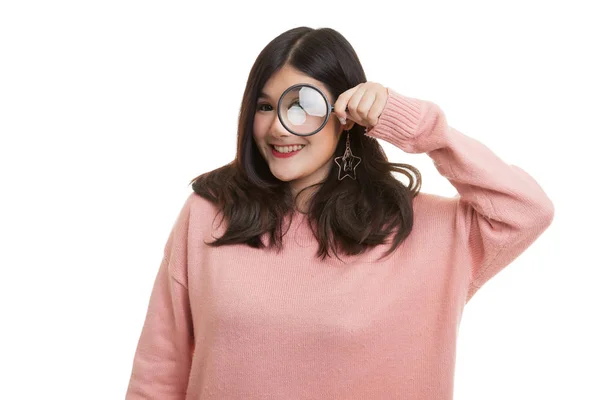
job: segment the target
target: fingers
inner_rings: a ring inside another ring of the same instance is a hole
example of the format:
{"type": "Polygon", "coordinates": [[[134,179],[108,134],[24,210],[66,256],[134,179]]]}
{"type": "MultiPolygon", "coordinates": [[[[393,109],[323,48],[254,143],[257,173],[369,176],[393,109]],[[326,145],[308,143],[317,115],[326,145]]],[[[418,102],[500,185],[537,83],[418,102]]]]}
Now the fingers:
{"type": "Polygon", "coordinates": [[[334,105],[334,113],[340,118],[348,119],[348,115],[346,112],[348,105],[349,100],[362,84],[360,84],[344,92],[339,96],[334,105]]]}
{"type": "Polygon", "coordinates": [[[377,96],[377,92],[373,91],[366,91],[362,96],[356,107],[356,112],[360,119],[360,125],[367,127],[371,126],[369,119],[369,115],[376,100],[377,96]]]}
{"type": "Polygon", "coordinates": [[[366,89],[363,84],[363,86],[359,87],[352,96],[349,100],[348,105],[348,109],[347,114],[349,114],[351,119],[357,123],[362,123],[362,117],[358,111],[358,107],[364,95],[365,95],[366,89]]]}
{"type": "Polygon", "coordinates": [[[368,128],[376,125],[379,119],[379,118],[383,111],[387,102],[387,96],[378,93],[374,102],[366,118],[368,122],[368,128]]]}
{"type": "Polygon", "coordinates": [[[338,98],[334,106],[334,112],[340,119],[342,124],[346,124],[344,119],[350,119],[358,124],[368,128],[376,125],[383,110],[387,102],[388,95],[387,88],[380,84],[375,82],[364,82],[342,93],[338,98]]]}

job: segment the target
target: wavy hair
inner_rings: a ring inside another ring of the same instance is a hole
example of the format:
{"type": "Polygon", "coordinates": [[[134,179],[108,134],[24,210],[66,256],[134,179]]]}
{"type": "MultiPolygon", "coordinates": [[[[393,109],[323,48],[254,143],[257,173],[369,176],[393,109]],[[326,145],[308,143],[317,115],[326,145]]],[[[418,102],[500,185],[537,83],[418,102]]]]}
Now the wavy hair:
{"type": "MultiPolygon", "coordinates": [[[[272,175],[253,138],[253,126],[258,98],[263,87],[273,73],[287,65],[321,82],[335,98],[345,91],[367,80],[359,58],[350,44],[340,33],[330,28],[313,29],[308,27],[296,27],[277,36],[260,52],[249,74],[239,113],[236,157],[231,163],[196,177],[190,182],[194,192],[216,205],[227,225],[223,235],[207,245],[218,246],[244,243],[254,248],[276,248],[278,253],[283,247],[283,219],[294,211],[295,200],[292,196],[289,183],[280,181],[272,175]],[[261,237],[268,232],[269,244],[264,244],[261,237]]],[[[387,256],[398,247],[411,232],[413,224],[412,199],[418,195],[421,187],[421,175],[417,168],[407,164],[389,162],[378,141],[364,135],[365,129],[356,123],[350,130],[351,147],[354,154],[363,158],[356,170],[356,179],[337,180],[337,168],[332,168],[324,181],[306,188],[317,186],[310,200],[307,215],[311,229],[319,245],[317,256],[324,260],[332,251],[338,258],[338,252],[348,255],[362,254],[370,248],[387,242],[386,237],[395,232],[392,244],[383,256],[387,256]],[[408,187],[393,176],[393,172],[404,174],[409,180],[408,187]]],[[[345,149],[345,135],[340,135],[334,156],[342,156],[345,149]]]]}

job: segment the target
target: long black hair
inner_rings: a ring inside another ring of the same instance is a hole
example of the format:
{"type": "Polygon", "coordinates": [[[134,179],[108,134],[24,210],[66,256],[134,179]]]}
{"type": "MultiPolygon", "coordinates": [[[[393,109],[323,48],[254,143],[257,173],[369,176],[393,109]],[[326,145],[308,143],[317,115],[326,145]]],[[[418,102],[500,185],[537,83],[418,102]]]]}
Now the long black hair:
{"type": "MultiPolygon", "coordinates": [[[[191,182],[194,192],[215,204],[227,223],[227,228],[221,237],[208,244],[214,246],[244,243],[254,248],[275,247],[279,252],[282,248],[283,218],[295,210],[289,182],[280,181],[272,175],[253,138],[253,124],[259,95],[268,79],[284,66],[288,65],[322,83],[335,98],[345,91],[367,80],[359,58],[350,44],[340,33],[330,28],[313,29],[308,27],[296,27],[277,36],[260,52],[248,76],[239,114],[236,157],[232,162],[214,170],[195,177],[191,182]],[[270,241],[266,245],[260,238],[267,232],[270,241]]],[[[421,175],[416,168],[408,164],[390,163],[379,143],[374,139],[364,135],[364,128],[355,123],[350,130],[351,148],[356,156],[362,157],[362,161],[356,169],[356,180],[348,179],[338,180],[336,168],[332,168],[325,180],[313,186],[319,186],[310,199],[307,215],[312,230],[319,244],[318,256],[325,260],[331,249],[337,257],[338,250],[347,255],[361,254],[371,247],[384,243],[390,234],[396,232],[392,244],[384,256],[389,255],[411,232],[413,224],[412,199],[418,195],[421,185],[421,175]],[[409,178],[408,187],[393,176],[392,172],[402,173],[409,178]]],[[[345,135],[341,135],[334,156],[342,156],[345,149],[345,135]]]]}

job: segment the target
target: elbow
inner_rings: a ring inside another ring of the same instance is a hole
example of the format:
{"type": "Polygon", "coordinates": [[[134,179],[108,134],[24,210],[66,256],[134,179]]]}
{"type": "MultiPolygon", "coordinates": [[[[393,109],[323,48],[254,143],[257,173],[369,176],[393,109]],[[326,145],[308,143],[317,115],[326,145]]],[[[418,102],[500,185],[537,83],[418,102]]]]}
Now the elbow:
{"type": "Polygon", "coordinates": [[[553,203],[550,199],[548,199],[546,207],[545,207],[542,220],[544,225],[544,229],[550,226],[552,223],[554,219],[555,209],[555,207],[553,203]]]}
{"type": "Polygon", "coordinates": [[[547,229],[552,223],[554,219],[555,208],[553,203],[547,197],[546,200],[542,202],[530,203],[518,214],[519,218],[513,217],[511,226],[514,230],[528,232],[532,232],[538,235],[547,229]]]}
{"type": "Polygon", "coordinates": [[[549,199],[547,197],[545,202],[538,205],[529,225],[531,227],[535,230],[541,232],[545,231],[552,223],[554,219],[555,209],[553,202],[549,199]]]}

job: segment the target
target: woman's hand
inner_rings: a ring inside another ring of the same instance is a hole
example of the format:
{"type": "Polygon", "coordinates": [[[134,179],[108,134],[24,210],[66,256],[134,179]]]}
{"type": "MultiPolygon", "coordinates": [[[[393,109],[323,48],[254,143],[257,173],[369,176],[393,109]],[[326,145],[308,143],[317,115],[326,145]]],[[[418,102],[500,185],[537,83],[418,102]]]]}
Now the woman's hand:
{"type": "Polygon", "coordinates": [[[368,129],[376,125],[385,106],[389,95],[387,88],[380,84],[375,82],[364,82],[342,93],[335,102],[334,108],[334,112],[338,117],[343,125],[347,123],[346,119],[349,119],[368,129]]]}

